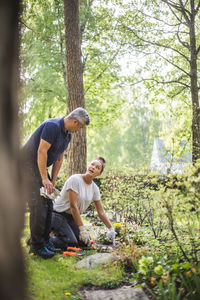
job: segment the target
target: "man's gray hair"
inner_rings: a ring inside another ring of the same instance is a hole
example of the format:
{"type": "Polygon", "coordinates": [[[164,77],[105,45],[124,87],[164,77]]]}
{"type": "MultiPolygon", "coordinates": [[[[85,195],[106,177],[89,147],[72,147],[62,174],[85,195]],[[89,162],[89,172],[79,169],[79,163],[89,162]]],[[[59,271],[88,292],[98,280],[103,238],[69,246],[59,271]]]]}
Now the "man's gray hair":
{"type": "Polygon", "coordinates": [[[70,113],[67,117],[69,119],[75,119],[77,120],[81,123],[87,125],[89,125],[90,121],[90,119],[88,113],[84,108],[80,107],[77,108],[70,113]]]}

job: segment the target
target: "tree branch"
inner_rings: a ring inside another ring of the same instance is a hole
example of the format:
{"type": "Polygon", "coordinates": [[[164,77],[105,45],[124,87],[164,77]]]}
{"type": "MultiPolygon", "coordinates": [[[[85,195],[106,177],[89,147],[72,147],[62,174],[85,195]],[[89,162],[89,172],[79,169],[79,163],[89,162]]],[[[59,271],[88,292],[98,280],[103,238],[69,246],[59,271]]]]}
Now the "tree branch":
{"type": "Polygon", "coordinates": [[[81,56],[83,57],[83,61],[82,66],[83,64],[83,69],[84,71],[85,67],[89,54],[88,51],[86,55],[87,56],[81,56]]]}
{"type": "Polygon", "coordinates": [[[186,21],[188,20],[189,22],[189,19],[187,15],[188,14],[191,19],[191,12],[185,8],[186,4],[185,7],[182,1],[183,0],[179,0],[180,5],[181,9],[182,12],[184,17],[185,17],[186,21]]]}
{"type": "Polygon", "coordinates": [[[200,50],[200,45],[199,45],[196,51],[196,54],[197,56],[200,50]]]}
{"type": "Polygon", "coordinates": [[[181,9],[179,5],[178,5],[172,1],[168,0],[160,0],[165,3],[170,7],[172,7],[179,11],[181,11],[181,9]]]}
{"type": "Polygon", "coordinates": [[[18,21],[25,26],[27,28],[38,35],[44,40],[49,43],[51,43],[51,40],[46,38],[47,37],[44,37],[41,33],[36,31],[30,27],[24,22],[21,20],[18,21]]]}
{"type": "Polygon", "coordinates": [[[181,71],[185,74],[190,77],[191,76],[190,73],[187,72],[176,64],[166,58],[159,53],[156,54],[159,55],[162,59],[166,61],[181,71]]]}
{"type": "Polygon", "coordinates": [[[180,44],[182,44],[185,48],[190,49],[190,47],[188,43],[187,42],[183,42],[180,37],[179,35],[179,31],[180,25],[179,23],[177,34],[178,42],[179,40],[180,44]]]}
{"type": "Polygon", "coordinates": [[[138,10],[142,15],[147,17],[151,19],[153,19],[164,24],[165,25],[166,25],[170,27],[175,27],[179,25],[180,24],[170,24],[166,22],[165,21],[155,17],[151,15],[149,15],[140,10],[138,10]]]}
{"type": "Polygon", "coordinates": [[[191,15],[191,13],[186,9],[185,8],[182,2],[182,0],[179,0],[180,6],[173,2],[174,1],[166,0],[162,0],[162,2],[166,3],[169,7],[173,7],[174,8],[183,14],[184,17],[188,25],[190,24],[190,21],[187,14],[188,13],[190,17],[191,15]]]}
{"type": "MultiPolygon", "coordinates": [[[[111,58],[107,64],[107,66],[97,75],[95,79],[92,80],[92,82],[93,83],[100,78],[101,78],[104,73],[108,68],[110,65],[110,64],[115,58],[118,54],[121,48],[121,45],[120,47],[111,58]]],[[[84,95],[85,95],[91,87],[92,83],[91,85],[85,90],[84,95]]]]}
{"type": "Polygon", "coordinates": [[[156,79],[152,78],[144,78],[140,80],[139,81],[135,82],[132,84],[130,85],[133,86],[142,82],[147,81],[153,81],[159,84],[168,84],[173,83],[181,85],[183,85],[185,90],[185,88],[190,88],[190,86],[184,83],[177,80],[165,81],[160,81],[156,79]]]}
{"type": "MultiPolygon", "coordinates": [[[[172,98],[174,98],[183,92],[187,87],[183,86],[177,93],[173,94],[172,98]]],[[[189,104],[187,102],[183,100],[187,105],[189,104]]]]}
{"type": "MultiPolygon", "coordinates": [[[[171,12],[179,22],[180,24],[182,22],[181,18],[179,18],[172,8],[172,7],[167,4],[171,12]]],[[[187,23],[186,24],[187,26],[187,23]]]]}
{"type": "MultiPolygon", "coordinates": [[[[63,57],[65,55],[63,50],[64,46],[64,39],[62,35],[62,27],[60,22],[61,16],[58,0],[55,0],[55,4],[57,15],[59,36],[60,52],[61,57],[63,57]]],[[[63,78],[65,89],[66,87],[66,66],[63,59],[61,61],[61,66],[63,74],[63,78]]]]}
{"type": "Polygon", "coordinates": [[[80,28],[81,36],[82,36],[85,30],[85,28],[89,18],[88,17],[90,10],[91,7],[94,1],[95,0],[91,0],[89,1],[88,2],[87,11],[85,17],[85,22],[81,24],[80,28]]]}
{"type": "Polygon", "coordinates": [[[197,14],[200,8],[200,0],[199,1],[195,9],[195,16],[197,14]]]}
{"type": "Polygon", "coordinates": [[[124,26],[125,27],[134,34],[137,38],[145,43],[156,46],[161,47],[167,49],[169,49],[177,53],[183,57],[187,62],[190,62],[188,58],[182,53],[178,50],[170,46],[161,44],[157,42],[153,42],[146,40],[145,39],[138,36],[131,28],[124,26]]]}

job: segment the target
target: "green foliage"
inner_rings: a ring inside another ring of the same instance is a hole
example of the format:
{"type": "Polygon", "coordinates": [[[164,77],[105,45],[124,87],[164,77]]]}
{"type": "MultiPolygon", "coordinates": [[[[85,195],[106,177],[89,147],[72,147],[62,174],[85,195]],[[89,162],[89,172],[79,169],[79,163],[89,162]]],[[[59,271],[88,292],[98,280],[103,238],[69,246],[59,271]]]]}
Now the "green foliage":
{"type": "MultiPolygon", "coordinates": [[[[124,170],[119,170],[108,173],[106,175],[101,181],[101,186],[102,198],[104,202],[105,207],[116,212],[118,211],[122,215],[123,215],[127,222],[131,222],[140,225],[144,223],[147,217],[148,213],[150,209],[148,203],[150,196],[149,187],[149,183],[152,178],[153,180],[154,175],[148,177],[147,173],[143,170],[138,170],[129,169],[129,173],[127,168],[122,169],[124,170]]],[[[156,174],[154,178],[158,178],[156,174]]]]}
{"type": "MultiPolygon", "coordinates": [[[[165,125],[162,133],[168,141],[169,148],[173,148],[173,152],[180,155],[179,145],[181,140],[185,139],[188,143],[187,146],[191,152],[192,128],[191,130],[192,118],[192,107],[191,96],[195,94],[191,86],[191,56],[192,54],[191,41],[196,39],[196,50],[193,51],[199,56],[199,28],[195,25],[199,23],[199,9],[197,2],[189,1],[182,3],[181,9],[178,8],[179,2],[175,5],[170,1],[148,1],[144,0],[140,1],[118,1],[112,0],[118,12],[116,17],[117,21],[117,31],[121,33],[121,38],[124,42],[124,46],[126,53],[130,53],[129,56],[135,63],[133,68],[129,70],[125,80],[135,88],[136,84],[142,90],[143,94],[147,93],[151,102],[165,125]],[[190,21],[185,21],[185,17],[188,13],[188,20],[190,20],[192,2],[196,8],[194,17],[195,29],[194,36],[192,36],[192,31],[188,30],[190,21]],[[186,8],[186,14],[182,11],[186,8]]],[[[197,71],[199,67],[199,61],[197,56],[197,71]]]]}
{"type": "Polygon", "coordinates": [[[49,0],[47,1],[42,0],[38,1],[23,1],[24,8],[22,18],[21,51],[20,55],[21,59],[21,81],[22,85],[21,94],[21,112],[24,124],[23,137],[26,138],[40,123],[46,119],[66,114],[67,109],[66,104],[65,69],[66,61],[64,53],[64,28],[62,24],[64,23],[63,5],[63,1],[55,1],[49,0]]]}
{"type": "Polygon", "coordinates": [[[152,295],[156,299],[170,299],[174,300],[181,299],[195,299],[197,300],[200,294],[199,282],[200,266],[199,264],[183,263],[179,263],[175,262],[175,257],[165,255],[163,251],[159,254],[151,249],[146,248],[140,248],[135,245],[127,244],[129,245],[124,245],[119,249],[117,254],[118,258],[118,262],[131,276],[130,282],[137,287],[145,287],[152,295]]]}
{"type": "Polygon", "coordinates": [[[122,222],[121,230],[125,229],[125,235],[122,234],[120,240],[121,246],[117,253],[119,263],[132,277],[131,282],[138,285],[138,282],[143,282],[141,286],[146,288],[158,299],[199,299],[200,291],[200,276],[200,232],[199,199],[200,195],[199,182],[199,161],[195,166],[187,170],[187,174],[181,175],[176,174],[163,177],[153,174],[135,171],[113,172],[107,175],[101,182],[101,189],[103,197],[104,207],[115,212],[121,212],[122,222]]]}
{"type": "MultiPolygon", "coordinates": [[[[26,138],[34,128],[42,121],[47,118],[63,115],[67,113],[66,94],[66,64],[65,47],[64,24],[64,12],[63,1],[42,0],[38,1],[24,1],[24,6],[22,20],[21,71],[21,78],[22,84],[21,97],[23,100],[21,106],[21,112],[23,116],[25,130],[24,135],[26,138]]],[[[105,18],[110,19],[109,11],[100,6],[93,6],[87,1],[82,1],[80,13],[82,36],[82,52],[83,56],[86,105],[91,112],[97,107],[100,99],[100,105],[99,114],[103,117],[107,112],[112,113],[115,108],[115,103],[101,113],[101,104],[108,95],[104,92],[105,86],[108,92],[114,81],[118,81],[118,77],[116,71],[119,67],[115,60],[116,54],[116,50],[112,50],[108,37],[105,33],[106,26],[109,27],[105,22],[105,18]],[[98,89],[98,93],[94,92],[98,89]],[[97,95],[101,94],[101,98],[97,95]]],[[[108,114],[107,118],[111,118],[108,114]]]]}
{"type": "MultiPolygon", "coordinates": [[[[105,211],[110,212],[114,215],[116,211],[121,214],[121,226],[117,223],[112,225],[120,228],[116,240],[117,244],[116,255],[117,259],[111,268],[102,270],[98,268],[90,272],[84,271],[77,272],[74,267],[77,258],[63,258],[56,256],[53,260],[43,263],[37,258],[27,258],[30,272],[30,292],[37,299],[37,294],[42,300],[46,297],[52,298],[56,295],[62,298],[61,292],[69,291],[74,297],[82,286],[97,286],[105,288],[112,288],[118,286],[126,273],[126,279],[136,286],[144,287],[157,299],[188,299],[197,300],[200,296],[200,250],[199,235],[200,223],[199,198],[200,194],[199,185],[199,162],[187,172],[188,176],[175,174],[165,177],[160,177],[155,174],[149,174],[148,172],[128,169],[118,172],[111,172],[101,179],[100,186],[105,211]],[[41,286],[47,287],[48,282],[54,281],[47,293],[41,286]],[[63,277],[68,280],[59,279],[63,277]],[[57,271],[54,271],[55,266],[57,271]]],[[[101,229],[101,242],[105,242],[106,231],[101,229]]],[[[91,227],[95,232],[97,228],[91,227]]]]}
{"type": "MultiPolygon", "coordinates": [[[[149,164],[151,155],[154,136],[160,131],[160,124],[155,113],[146,103],[148,96],[138,89],[131,90],[124,87],[124,76],[121,71],[122,66],[121,59],[124,54],[124,47],[121,42],[121,36],[117,29],[116,11],[114,5],[111,9],[107,2],[97,1],[82,1],[80,5],[80,11],[82,42],[82,49],[84,77],[85,97],[86,107],[91,117],[91,125],[87,128],[88,151],[88,161],[100,154],[106,157],[109,165],[133,164],[133,160],[139,164],[149,164]]],[[[22,17],[21,52],[21,95],[20,116],[23,122],[21,131],[22,133],[22,144],[41,122],[52,117],[60,117],[67,114],[66,93],[66,68],[63,1],[42,0],[38,1],[24,1],[24,8],[22,17]]]]}
{"type": "Polygon", "coordinates": [[[126,242],[134,242],[139,245],[149,245],[155,249],[159,246],[162,250],[169,254],[170,252],[179,257],[185,260],[197,262],[200,260],[200,249],[199,236],[200,220],[198,204],[199,194],[199,177],[195,175],[199,167],[198,165],[190,170],[190,176],[172,175],[162,178],[154,174],[150,174],[143,172],[133,171],[123,173],[118,172],[107,174],[101,181],[101,190],[104,206],[107,210],[120,213],[122,222],[127,227],[126,242]]]}

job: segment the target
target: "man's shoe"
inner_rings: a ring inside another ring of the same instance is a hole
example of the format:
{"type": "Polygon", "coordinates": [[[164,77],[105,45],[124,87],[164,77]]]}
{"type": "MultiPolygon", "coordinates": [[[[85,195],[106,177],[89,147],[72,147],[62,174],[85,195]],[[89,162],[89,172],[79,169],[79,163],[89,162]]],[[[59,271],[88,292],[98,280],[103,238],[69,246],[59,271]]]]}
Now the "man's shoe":
{"type": "Polygon", "coordinates": [[[63,252],[60,248],[56,248],[51,242],[49,242],[46,244],[46,248],[50,251],[54,253],[62,253],[63,252]]]}
{"type": "Polygon", "coordinates": [[[39,256],[45,259],[51,258],[56,254],[48,249],[46,248],[48,247],[43,246],[42,248],[38,249],[32,249],[31,247],[29,253],[35,255],[39,256]]]}

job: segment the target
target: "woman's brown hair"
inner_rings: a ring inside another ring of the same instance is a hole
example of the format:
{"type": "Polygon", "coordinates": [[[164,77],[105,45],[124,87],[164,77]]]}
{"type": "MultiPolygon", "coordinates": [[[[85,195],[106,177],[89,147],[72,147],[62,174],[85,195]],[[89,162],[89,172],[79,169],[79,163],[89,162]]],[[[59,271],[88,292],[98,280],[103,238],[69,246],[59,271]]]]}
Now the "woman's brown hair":
{"type": "Polygon", "coordinates": [[[101,165],[102,163],[102,168],[101,173],[102,173],[105,167],[106,161],[103,157],[99,156],[100,157],[97,157],[94,159],[100,161],[101,165]]]}

